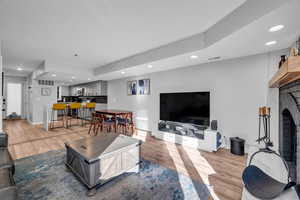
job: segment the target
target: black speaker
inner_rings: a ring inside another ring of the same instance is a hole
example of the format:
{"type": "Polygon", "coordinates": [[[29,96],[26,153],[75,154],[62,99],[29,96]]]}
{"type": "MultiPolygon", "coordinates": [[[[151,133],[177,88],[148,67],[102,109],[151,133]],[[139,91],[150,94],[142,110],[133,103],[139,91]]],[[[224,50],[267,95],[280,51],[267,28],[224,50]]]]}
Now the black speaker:
{"type": "Polygon", "coordinates": [[[217,128],[217,120],[212,120],[211,123],[211,130],[217,130],[218,126],[217,128]]]}
{"type": "Polygon", "coordinates": [[[158,130],[162,130],[166,129],[166,123],[162,121],[161,120],[158,124],[158,130]]]}
{"type": "Polygon", "coordinates": [[[230,149],[232,154],[239,155],[244,155],[245,141],[245,140],[238,137],[230,137],[231,148],[230,149]]]}

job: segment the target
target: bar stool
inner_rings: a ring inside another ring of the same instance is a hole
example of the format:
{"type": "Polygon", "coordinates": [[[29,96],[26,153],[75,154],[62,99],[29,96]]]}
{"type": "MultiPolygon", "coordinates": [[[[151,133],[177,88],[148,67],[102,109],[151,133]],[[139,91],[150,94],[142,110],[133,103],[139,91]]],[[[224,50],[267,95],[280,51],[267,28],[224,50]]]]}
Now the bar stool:
{"type": "MultiPolygon", "coordinates": [[[[68,117],[67,124],[67,128],[72,126],[72,119],[75,117],[77,120],[77,124],[75,125],[79,125],[79,120],[81,116],[80,117],[81,113],[81,103],[71,103],[70,105],[69,103],[69,107],[70,117],[68,117]]],[[[82,118],[81,120],[81,126],[82,124],[82,118]]]]}
{"type": "Polygon", "coordinates": [[[96,106],[96,103],[92,102],[91,103],[87,103],[82,107],[83,111],[82,110],[83,114],[84,125],[86,124],[85,121],[90,121],[91,123],[92,119],[92,114],[95,110],[96,106]]]}
{"type": "MultiPolygon", "coordinates": [[[[66,108],[67,108],[66,104],[60,104],[56,103],[58,104],[53,104],[52,106],[52,110],[50,124],[50,129],[54,129],[55,127],[55,123],[55,122],[60,121],[64,122],[63,123],[63,126],[61,127],[65,127],[65,123],[67,114],[66,108]],[[55,112],[57,112],[57,117],[55,121],[55,118],[55,112]],[[61,117],[61,120],[59,120],[59,117],[61,117]]],[[[60,127],[56,127],[57,128],[62,128],[60,127]]],[[[67,124],[66,125],[67,127],[67,124]]]]}

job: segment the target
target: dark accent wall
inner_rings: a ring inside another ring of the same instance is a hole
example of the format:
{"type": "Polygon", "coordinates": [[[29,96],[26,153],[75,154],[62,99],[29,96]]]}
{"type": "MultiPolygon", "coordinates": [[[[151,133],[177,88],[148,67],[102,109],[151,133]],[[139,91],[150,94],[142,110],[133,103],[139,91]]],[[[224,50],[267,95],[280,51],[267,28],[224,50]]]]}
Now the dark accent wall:
{"type": "Polygon", "coordinates": [[[290,168],[292,179],[295,181],[300,182],[300,174],[297,174],[297,170],[299,173],[300,167],[300,154],[298,153],[300,149],[300,145],[298,145],[300,140],[300,96],[300,81],[297,81],[280,88],[279,103],[279,149],[280,153],[283,157],[288,163],[290,168]]]}

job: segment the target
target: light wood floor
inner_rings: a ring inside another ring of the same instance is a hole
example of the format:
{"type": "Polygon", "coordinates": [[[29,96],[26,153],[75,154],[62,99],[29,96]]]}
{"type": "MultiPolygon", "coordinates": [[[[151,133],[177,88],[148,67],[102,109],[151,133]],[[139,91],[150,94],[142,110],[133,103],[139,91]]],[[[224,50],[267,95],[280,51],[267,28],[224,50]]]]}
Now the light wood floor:
{"type": "MultiPolygon", "coordinates": [[[[246,163],[246,156],[241,157],[230,154],[228,150],[222,149],[215,153],[211,153],[185,147],[153,138],[149,133],[142,131],[138,131],[133,137],[143,140],[141,157],[184,174],[190,177],[194,180],[197,180],[209,185],[213,186],[213,191],[211,191],[211,199],[230,200],[241,200],[242,184],[241,175],[246,163]]],[[[9,136],[9,149],[14,159],[18,159],[50,151],[64,148],[64,142],[75,140],[82,138],[88,137],[88,126],[84,127],[76,126],[69,129],[59,128],[48,132],[43,130],[41,126],[33,126],[23,120],[5,121],[5,129],[9,136]]]]}

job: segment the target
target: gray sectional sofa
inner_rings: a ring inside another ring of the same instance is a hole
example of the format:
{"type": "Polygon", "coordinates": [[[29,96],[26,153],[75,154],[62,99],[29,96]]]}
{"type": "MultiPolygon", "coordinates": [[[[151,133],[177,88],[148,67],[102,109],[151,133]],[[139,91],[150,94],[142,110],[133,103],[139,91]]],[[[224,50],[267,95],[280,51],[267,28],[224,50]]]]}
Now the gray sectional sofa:
{"type": "Polygon", "coordinates": [[[12,158],[8,150],[8,135],[4,133],[0,133],[0,199],[3,200],[14,200],[18,199],[17,196],[17,190],[13,177],[15,168],[14,165],[12,158]]]}

